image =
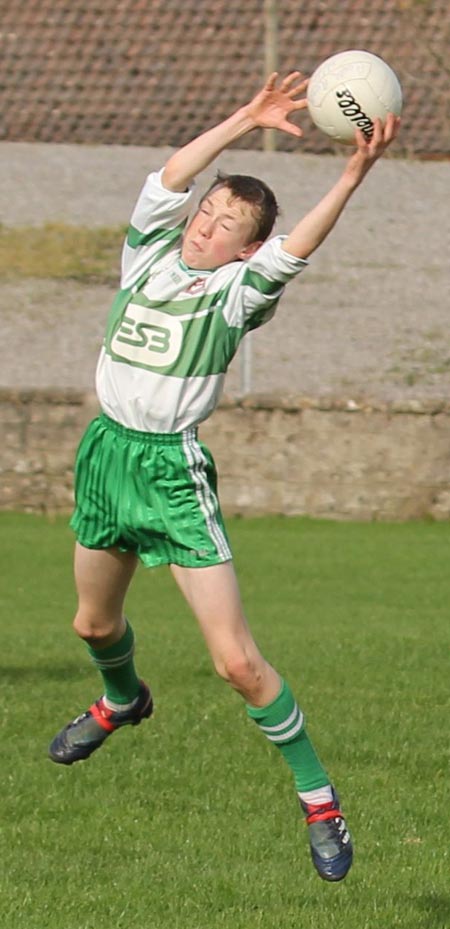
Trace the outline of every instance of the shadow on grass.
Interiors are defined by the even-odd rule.
[[[420,924],[420,929],[430,929],[431,926],[434,929],[447,929],[450,925],[450,894],[433,893],[421,896],[418,902],[426,914],[423,923]]]
[[[44,680],[65,682],[92,677],[92,670],[88,667],[82,667],[74,663],[56,663],[51,665],[16,665],[0,666],[0,678],[3,683],[10,683],[25,682],[29,683],[38,682]]]

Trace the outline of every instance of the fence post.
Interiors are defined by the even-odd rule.
[[[264,0],[264,63],[265,71],[264,78],[274,71],[278,71],[278,27],[277,0]],[[263,151],[276,151],[276,130],[272,129],[265,129],[263,132]]]

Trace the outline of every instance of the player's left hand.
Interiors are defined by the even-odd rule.
[[[400,118],[389,112],[384,126],[379,118],[374,120],[374,129],[372,138],[368,141],[361,130],[356,130],[355,139],[357,147],[347,164],[345,172],[346,176],[355,187],[359,184],[373,165],[383,154],[387,148],[396,137],[400,127]]]
[[[278,129],[299,137],[303,135],[302,130],[289,121],[288,117],[298,111],[307,107],[307,101],[304,95],[309,81],[297,70],[287,75],[278,86],[278,73],[274,72],[269,76],[263,87],[247,105],[246,110],[253,121],[255,127],[270,128]]]
[[[400,126],[401,119],[392,113],[388,113],[384,127],[380,119],[376,118],[374,121],[374,129],[371,139],[368,141],[361,130],[357,130],[355,134],[357,149],[362,155],[370,160],[375,160],[381,156],[385,150],[397,136]]]

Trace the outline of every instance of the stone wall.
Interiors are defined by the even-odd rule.
[[[253,396],[241,401],[224,399],[214,416],[200,429],[200,437],[209,445],[215,457],[220,477],[220,493],[223,509],[228,514],[254,515],[267,513],[361,520],[402,520],[425,517],[444,520],[450,518],[450,403],[362,404],[347,401],[267,396]],[[97,411],[96,396],[71,390],[23,391],[1,390],[0,395],[0,508],[36,512],[68,512],[72,505],[72,468],[76,448],[84,427]]]

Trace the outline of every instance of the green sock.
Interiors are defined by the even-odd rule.
[[[319,760],[305,730],[303,716],[287,683],[282,680],[282,687],[277,697],[267,706],[260,708],[246,705],[247,713],[257,724],[271,742],[278,747],[292,771],[294,775],[295,785],[298,792],[305,792],[318,789],[330,783],[328,775]]]
[[[140,683],[134,664],[134,635],[131,625],[127,622],[125,633],[120,640],[113,645],[102,649],[94,649],[88,645],[88,650],[103,679],[105,690],[105,696],[114,703],[121,704],[129,704],[138,696]]]

